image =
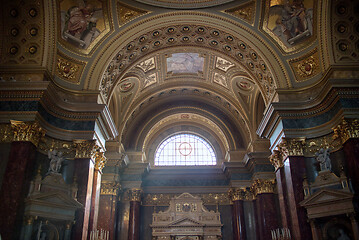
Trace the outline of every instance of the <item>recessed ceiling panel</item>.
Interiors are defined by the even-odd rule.
[[[175,53],[171,55],[173,56],[167,58],[167,72],[178,73],[194,73],[201,72],[203,71],[204,59],[203,57],[200,57],[198,53]]]

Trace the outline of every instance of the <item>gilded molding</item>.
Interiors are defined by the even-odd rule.
[[[104,152],[100,152],[98,148],[96,152],[95,150],[94,156],[95,162],[95,170],[102,171],[102,170],[104,167],[107,161],[107,159],[104,155]]]
[[[36,147],[38,146],[39,142],[44,136],[46,131],[40,127],[40,125],[36,122],[26,122],[20,121],[10,120],[11,124],[11,129],[13,133],[13,141],[29,141],[33,143]]]
[[[353,138],[359,138],[359,123],[358,119],[347,119],[343,118],[341,122],[334,128],[333,129],[334,133],[332,137],[334,139],[332,140],[340,139],[343,145],[348,139]]]
[[[144,192],[140,189],[129,189],[128,192],[129,200],[132,201],[141,202],[142,192]]]
[[[117,8],[119,21],[119,25],[121,26],[128,22],[133,20],[139,17],[147,14],[151,12],[145,10],[133,7],[131,7],[122,3],[119,0],[117,3]]]
[[[255,196],[259,195],[257,194],[270,193],[274,193],[275,189],[275,184],[276,180],[274,179],[255,179],[252,185],[252,189],[254,193]]]
[[[301,82],[309,79],[321,73],[320,61],[319,57],[319,53],[317,49],[314,49],[313,51],[299,58],[293,59],[289,61],[290,64],[295,74],[297,82]]]
[[[121,190],[121,185],[119,183],[113,182],[106,182],[101,184],[101,195],[106,195],[117,196]]]
[[[98,147],[96,144],[96,140],[74,140],[74,144],[75,150],[76,151],[75,158],[93,158]]]

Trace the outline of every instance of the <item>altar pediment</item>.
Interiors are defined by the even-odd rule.
[[[195,226],[202,227],[205,225],[201,223],[192,219],[188,218],[184,218],[182,219],[177,220],[172,223],[171,222],[168,226],[174,227],[187,226]]]
[[[322,189],[312,195],[300,203],[300,205],[306,208],[308,213],[308,218],[315,218],[329,216],[354,212],[354,208],[352,203],[353,193],[338,190],[326,189]]]

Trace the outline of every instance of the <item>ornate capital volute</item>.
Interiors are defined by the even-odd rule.
[[[31,142],[37,147],[39,143],[40,139],[42,139],[43,138],[45,134],[45,130],[41,128],[38,122],[24,122],[20,121],[10,120],[11,124],[11,129],[13,133],[13,141],[27,141]]]
[[[101,195],[106,195],[117,196],[121,190],[121,186],[120,183],[114,182],[104,182],[102,183],[101,184]]]
[[[359,123],[358,119],[347,119],[343,118],[341,122],[339,123],[337,127],[333,128],[334,133],[333,135],[333,139],[335,139],[340,138],[342,143],[344,144],[348,139],[353,138],[359,138]]]
[[[270,161],[275,168],[275,170],[279,169],[279,168],[283,167],[284,163],[283,165],[283,157],[280,151],[278,150],[273,150],[273,152],[271,156],[269,157]]]
[[[129,189],[128,192],[129,200],[132,201],[141,202],[142,190],[140,189],[136,189],[136,188],[134,189]]]
[[[256,197],[258,194],[269,193],[274,193],[275,189],[275,179],[255,179],[252,185],[252,189]]]
[[[96,140],[74,140],[74,144],[75,150],[76,151],[75,158],[93,158],[96,151],[99,148],[96,144]]]
[[[104,153],[99,150],[101,149],[97,149],[95,152],[93,158],[94,156],[95,162],[95,170],[99,171],[103,171],[102,170],[104,167],[107,161],[107,159],[104,155]]]

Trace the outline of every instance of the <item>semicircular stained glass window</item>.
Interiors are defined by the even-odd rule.
[[[154,165],[157,166],[197,166],[212,165],[216,165],[216,157],[213,149],[209,143],[201,137],[192,134],[185,133],[172,136],[168,138],[160,144],[156,151]]]

